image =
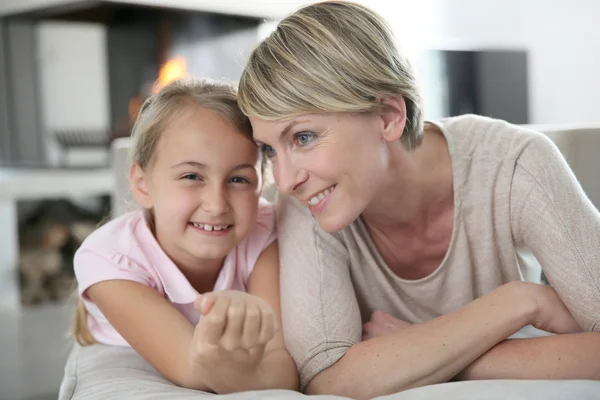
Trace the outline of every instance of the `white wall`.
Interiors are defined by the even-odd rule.
[[[384,0],[362,0],[364,4],[369,5],[386,16],[409,51],[417,58],[420,49],[524,49],[529,51],[530,118],[532,123],[581,123],[600,122],[600,72],[600,2],[595,0],[457,0],[430,0],[389,2]]]
[[[106,46],[106,29],[102,25],[94,24],[55,22],[43,22],[38,25],[38,68],[40,80],[40,88],[43,128],[48,138],[49,160],[55,161],[57,157],[56,148],[49,136],[54,129],[88,129],[102,131],[108,129],[110,124],[108,73]],[[83,157],[92,162],[103,155],[86,153]]]
[[[600,122],[600,61],[600,1],[593,0],[368,0],[356,0],[383,14],[395,31],[401,44],[414,61],[421,76],[426,94],[426,108],[433,110],[440,107],[438,99],[427,97],[427,93],[434,81],[436,71],[422,62],[421,51],[428,49],[462,50],[473,49],[512,49],[527,50],[529,57],[529,107],[531,123],[542,124],[565,123],[593,123]],[[284,15],[290,4],[275,11],[279,15]],[[293,1],[295,7],[312,1]]]

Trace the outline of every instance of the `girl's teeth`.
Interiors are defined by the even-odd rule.
[[[194,226],[200,229],[207,231],[213,231],[213,230],[217,231],[224,230],[228,228],[228,225],[215,225],[203,224],[193,223]]]

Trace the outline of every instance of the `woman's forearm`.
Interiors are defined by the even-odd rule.
[[[355,345],[339,360],[332,366],[318,374],[308,385],[307,393],[312,394],[323,393],[341,395],[354,398],[370,398],[393,393],[410,388],[448,381],[488,350],[523,327],[529,324],[536,312],[536,304],[525,296],[521,282],[515,282],[503,286],[453,312],[421,324],[417,324]]]
[[[580,333],[527,339],[510,339],[498,344],[480,357],[463,371],[457,375],[456,379],[463,380],[502,379],[585,379],[600,380],[600,333]]]

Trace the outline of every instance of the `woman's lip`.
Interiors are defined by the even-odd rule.
[[[316,204],[315,205],[311,205],[309,204],[308,206],[310,210],[313,214],[316,214],[322,211],[326,207],[334,192],[336,188],[336,186],[335,185],[330,188],[331,189],[327,195]]]

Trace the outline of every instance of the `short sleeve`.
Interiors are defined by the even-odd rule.
[[[280,283],[283,332],[287,348],[295,362],[299,373],[301,390],[304,391],[314,377],[334,364],[355,344],[361,341],[362,320],[350,273],[350,256],[342,240],[338,235],[324,232],[304,205],[289,197],[281,195],[277,204],[278,241],[280,258]]]
[[[238,262],[238,266],[245,266],[244,280],[247,281],[258,259],[264,250],[277,239],[276,222],[273,204],[266,200],[261,198],[258,211],[256,224],[249,235],[238,247],[244,256],[245,262],[241,263]]]
[[[74,269],[78,286],[78,292],[81,297],[89,301],[84,292],[91,286],[102,281],[115,280],[130,280],[151,287],[155,286],[154,280],[149,272],[131,261],[124,255],[112,250],[102,250],[93,248],[83,247],[76,252],[74,259]]]
[[[558,148],[547,137],[540,135],[529,142],[517,160],[511,187],[511,223],[514,240],[518,244],[530,248],[539,261],[546,276],[565,304],[584,330],[593,331],[600,331],[600,214],[588,198]]]

